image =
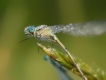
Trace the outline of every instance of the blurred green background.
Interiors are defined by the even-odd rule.
[[[51,25],[66,24],[72,23],[85,22],[95,20],[101,20],[106,19],[106,1],[104,0],[0,0],[0,80],[59,80],[59,77],[56,72],[54,68],[47,62],[43,60],[44,53],[40,50],[39,54],[38,52],[37,39],[32,38],[20,44],[19,45],[19,41],[20,41],[27,37],[25,36],[23,31],[26,26],[32,25],[37,26],[43,24]],[[72,36],[65,34],[59,33],[61,34],[57,34],[57,35],[60,40],[68,49],[74,56],[81,59],[89,65],[91,66],[94,62],[95,63],[101,68],[105,71],[106,71],[106,63],[105,65],[106,57],[106,34],[104,34],[99,36],[87,37],[78,37]],[[79,76],[75,79],[79,80]],[[48,42],[43,42],[46,43]]]

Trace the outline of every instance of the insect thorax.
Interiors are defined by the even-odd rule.
[[[56,35],[52,32],[51,28],[47,27],[47,25],[40,25],[42,26],[38,26],[35,31],[34,33],[34,37],[38,39],[38,40],[42,40],[50,42],[50,41],[54,41],[54,36]]]

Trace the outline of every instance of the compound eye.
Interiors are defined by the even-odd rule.
[[[33,26],[29,26],[29,32],[33,33],[35,29],[35,27]]]

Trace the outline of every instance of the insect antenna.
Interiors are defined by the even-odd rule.
[[[23,40],[18,43],[20,43],[29,39],[31,38],[25,38],[27,39],[23,39]]]

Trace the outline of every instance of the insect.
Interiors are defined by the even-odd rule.
[[[99,35],[106,31],[106,21],[92,21],[94,22],[82,23],[73,24],[65,25],[56,25],[52,26],[42,25],[36,27],[32,26],[29,26],[24,29],[25,36],[26,34],[28,38],[33,37],[34,37],[38,40],[41,40],[51,42],[55,42],[62,47],[62,48],[73,62],[73,63],[78,70],[81,74],[84,80],[88,80],[87,79],[84,75],[80,69],[81,68],[77,65],[72,56],[70,53],[60,41],[55,34],[56,33],[57,33],[61,32],[70,34],[78,36],[94,35]]]

